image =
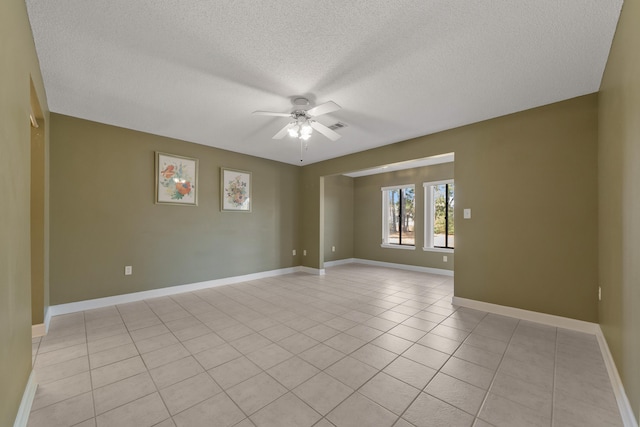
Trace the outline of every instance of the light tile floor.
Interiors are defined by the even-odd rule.
[[[351,264],[327,269],[326,276],[294,274],[54,317],[47,337],[33,341],[34,365],[39,384],[28,426],[168,427],[227,426],[478,426],[622,426],[606,369],[595,336],[452,306],[453,278],[435,275]]]

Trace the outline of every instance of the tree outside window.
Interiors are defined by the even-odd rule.
[[[412,184],[408,186],[390,187],[383,188],[383,245],[415,246],[415,188]]]
[[[427,212],[425,219],[425,249],[433,248],[446,249],[454,249],[455,224],[454,219],[454,184],[452,180],[447,181],[427,183],[423,184],[425,189],[425,212]]]

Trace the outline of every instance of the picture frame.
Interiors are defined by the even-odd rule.
[[[252,198],[251,172],[221,167],[221,169],[221,190],[220,194],[221,198],[221,211],[226,212],[252,212]]]
[[[155,152],[155,203],[185,206],[198,206],[198,188],[197,184],[198,172],[198,159],[160,152]]]

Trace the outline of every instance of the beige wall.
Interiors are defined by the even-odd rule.
[[[354,179],[342,175],[324,177],[324,261],[331,261],[354,258]],[[332,252],[332,247],[335,247],[335,252]]]
[[[457,296],[589,321],[597,320],[597,97],[593,94],[471,125],[307,166],[302,171],[303,205],[302,244],[310,253],[303,261],[309,267],[320,267],[319,177],[386,164],[455,151],[456,217],[461,218],[463,208],[472,208],[472,219],[456,222],[455,291]]]
[[[43,109],[45,121],[48,116],[45,95],[24,0],[3,0],[0,4],[0,129],[0,198],[0,306],[0,380],[1,387],[0,408],[0,426],[13,425],[31,368],[30,225],[30,135],[29,113],[31,76]],[[45,128],[45,143],[48,135]]]
[[[636,0],[627,0],[624,4],[599,95],[599,278],[602,289],[602,301],[600,305],[600,322],[635,413],[636,419],[640,419],[640,183],[640,24],[640,2]]]
[[[51,300],[52,305],[266,271],[299,265],[299,257],[292,257],[292,249],[298,249],[298,167],[222,150],[60,115],[51,114]],[[154,204],[154,154],[155,150],[199,159],[198,186],[198,207],[192,207]],[[252,171],[253,213],[220,212],[220,167]],[[133,276],[124,276],[124,265],[133,266]]]
[[[423,251],[424,241],[424,192],[423,183],[432,181],[450,179],[454,179],[454,163],[448,163],[356,178],[354,194],[355,206],[355,235],[354,252],[356,258],[426,267],[449,270],[453,270],[454,262],[454,254],[437,252]],[[384,248],[381,247],[382,209],[381,204],[382,196],[381,187],[405,184],[414,184],[415,190],[416,217],[415,222],[416,250]],[[443,262],[443,255],[447,255],[447,262]]]

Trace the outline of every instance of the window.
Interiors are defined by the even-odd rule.
[[[383,220],[382,229],[382,246],[406,249],[415,249],[415,185],[404,185],[406,186],[386,187],[382,188]]]
[[[424,250],[440,250],[450,252],[454,249],[454,180],[443,181],[424,183],[425,195],[425,245]]]

